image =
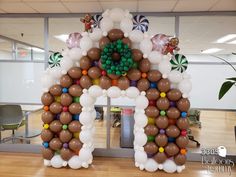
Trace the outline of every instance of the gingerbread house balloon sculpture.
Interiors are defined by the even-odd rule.
[[[60,63],[56,62],[54,56],[50,56],[50,63],[53,63],[45,72],[42,78],[42,83],[44,92],[41,98],[44,107],[44,111],[42,115],[43,127],[41,135],[43,142],[42,153],[45,165],[60,168],[64,166],[68,166],[73,169],[88,168],[93,161],[94,139],[94,135],[95,131],[94,122],[96,115],[94,104],[97,98],[101,96],[113,98],[126,97],[133,99],[135,101],[134,116],[135,121],[134,128],[134,165],[141,170],[146,170],[152,172],[159,170],[163,170],[169,173],[177,172],[181,172],[185,167],[188,139],[187,132],[188,127],[187,114],[190,107],[190,103],[188,97],[192,86],[189,77],[185,72],[188,63],[184,55],[179,54],[178,42],[178,38],[169,36],[162,34],[157,34],[152,37],[147,34],[149,20],[143,15],[132,16],[127,10],[116,8],[110,10],[106,10],[102,15],[97,15],[92,17],[94,23],[90,32],[85,31],[80,34],[70,35],[71,39],[67,41],[68,49],[63,52],[60,58],[57,52]]]

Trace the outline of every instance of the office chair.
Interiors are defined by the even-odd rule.
[[[14,143],[16,139],[23,139],[25,138],[21,137],[15,135],[15,130],[24,125],[25,125],[25,120],[23,120],[24,116],[23,115],[22,110],[20,105],[1,105],[0,108],[0,143],[4,143],[8,141],[12,140],[12,143]],[[6,130],[11,130],[12,132],[11,136],[3,139],[1,137],[1,131],[5,131]]]

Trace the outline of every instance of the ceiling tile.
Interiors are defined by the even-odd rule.
[[[100,1],[100,3],[104,10],[107,9],[111,9],[117,7],[115,8],[127,9],[132,12],[136,12],[137,10],[137,6],[138,2],[137,1],[133,1],[127,0],[125,2],[123,1]]]
[[[175,7],[173,11],[183,12],[186,11],[207,11],[219,0],[179,0]]]
[[[59,0],[62,2],[97,2],[99,0]]]
[[[7,13],[5,12],[4,11],[0,9],[0,13]]]
[[[171,11],[176,3],[176,0],[157,0],[159,1],[153,0],[149,0],[145,1],[139,1],[138,4],[138,11],[141,12],[167,12]]]
[[[28,2],[27,4],[31,7],[38,11],[40,13],[66,13],[70,12],[65,8],[67,7],[65,7],[59,2]]]
[[[0,5],[1,9],[8,13],[36,13],[36,11],[24,3],[20,2],[0,2]]]
[[[87,2],[63,2],[63,4],[71,11],[69,12],[76,13],[84,13],[89,12],[87,13],[98,12],[102,12],[102,9],[99,3],[100,2],[89,2],[85,1]]]
[[[32,0],[22,0],[20,1],[27,2],[60,2],[60,0],[36,0],[38,1]]]
[[[213,11],[236,11],[236,0],[221,0],[215,4],[210,10]]]

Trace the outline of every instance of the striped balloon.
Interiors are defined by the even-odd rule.
[[[172,70],[176,70],[181,72],[181,73],[185,71],[187,69],[188,63],[188,62],[185,56],[181,54],[176,54],[174,55],[173,55],[171,60],[170,61],[172,65]]]
[[[100,21],[101,21],[103,17],[100,15],[97,14],[92,17],[93,23],[93,27],[95,28],[97,28],[95,27],[100,28]]]
[[[136,29],[134,30],[139,30],[143,32],[143,33],[147,31],[148,31],[148,27],[149,23],[148,19],[144,16],[142,15],[135,15],[133,18],[133,30]]]
[[[60,62],[63,57],[61,54],[62,53],[56,52],[51,55],[50,56],[48,63],[51,68],[55,67],[60,66]]]

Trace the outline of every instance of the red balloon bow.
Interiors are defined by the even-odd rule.
[[[80,20],[83,24],[84,22],[84,31],[88,32],[92,32],[92,26],[94,22],[91,15],[90,14],[86,14],[83,19],[82,17]]]

